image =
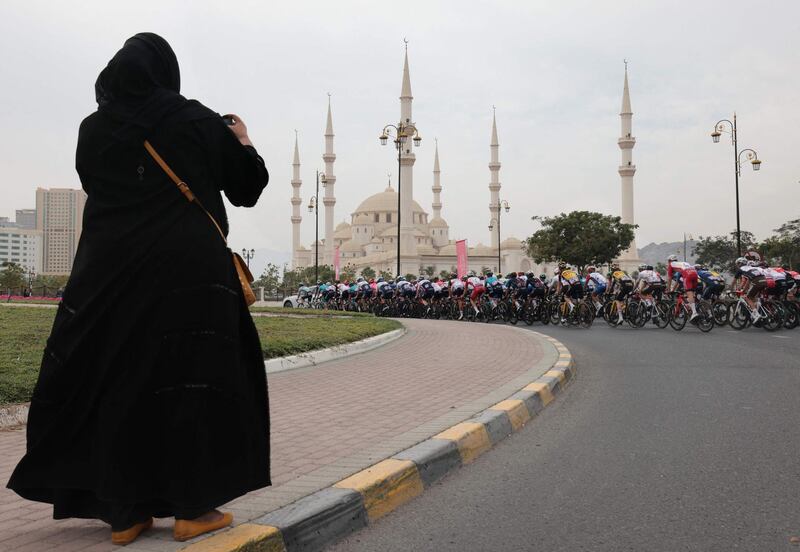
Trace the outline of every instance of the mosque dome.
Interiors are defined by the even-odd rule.
[[[372,195],[367,198],[355,209],[354,214],[381,212],[397,212],[398,195],[394,189],[390,187],[382,192]],[[428,214],[416,201],[412,201],[412,208],[414,213],[421,213]]]
[[[435,217],[429,221],[429,226],[431,227],[444,228],[448,228],[449,226],[445,220],[443,218],[439,217]]]
[[[509,237],[501,242],[501,250],[512,249],[520,249],[522,246],[522,242],[518,239],[513,237]]]

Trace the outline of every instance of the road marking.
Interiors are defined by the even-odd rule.
[[[781,336],[777,335],[779,336],[771,336],[775,338],[781,338],[786,339],[789,337],[787,336]]]

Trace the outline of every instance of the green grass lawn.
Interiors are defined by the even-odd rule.
[[[42,353],[57,309],[0,307],[0,404],[5,404],[28,401],[37,379]],[[399,322],[365,315],[349,317],[310,317],[298,318],[276,317],[254,317],[262,343],[265,359],[295,354],[355,341],[400,328]],[[286,309],[288,313],[296,314],[301,311],[316,312],[309,309]]]
[[[289,314],[304,316],[333,316],[372,317],[372,313],[362,313],[346,311],[304,308],[265,307],[250,307],[250,311],[254,313]]]

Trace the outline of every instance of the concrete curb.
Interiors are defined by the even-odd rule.
[[[547,406],[577,375],[570,351],[557,340],[537,332],[533,332],[553,345],[558,355],[550,369],[539,378],[530,382],[517,392],[467,420],[457,424],[414,446],[381,461],[328,487],[257,519],[228,531],[214,535],[182,549],[186,552],[222,552],[267,551],[284,552],[317,551],[362,528],[414,498],[447,474],[473,461],[500,441],[521,428]]]
[[[267,373],[274,373],[313,366],[329,361],[339,359],[366,352],[384,345],[401,337],[407,332],[407,328],[402,328],[365,339],[359,341],[291,356],[282,357],[266,360],[264,364]]]

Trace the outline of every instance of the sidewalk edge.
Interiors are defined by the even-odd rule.
[[[265,528],[263,548],[258,547],[258,536],[254,542],[251,530],[242,542],[238,542],[233,530],[217,534],[183,548],[183,552],[238,552],[246,549],[291,552],[319,550],[362,528],[416,497],[442,477],[469,463],[507,437],[522,428],[536,416],[575,379],[577,373],[571,353],[560,341],[538,332],[531,332],[554,346],[557,356],[550,369],[509,397],[468,419],[410,448],[393,455],[322,490],[307,496],[289,505],[251,521],[246,525]]]
[[[358,354],[366,352],[389,343],[401,337],[407,333],[408,329],[404,326],[398,329],[350,343],[295,355],[270,359],[264,362],[266,372],[269,374],[312,366],[333,360],[337,360]]]

